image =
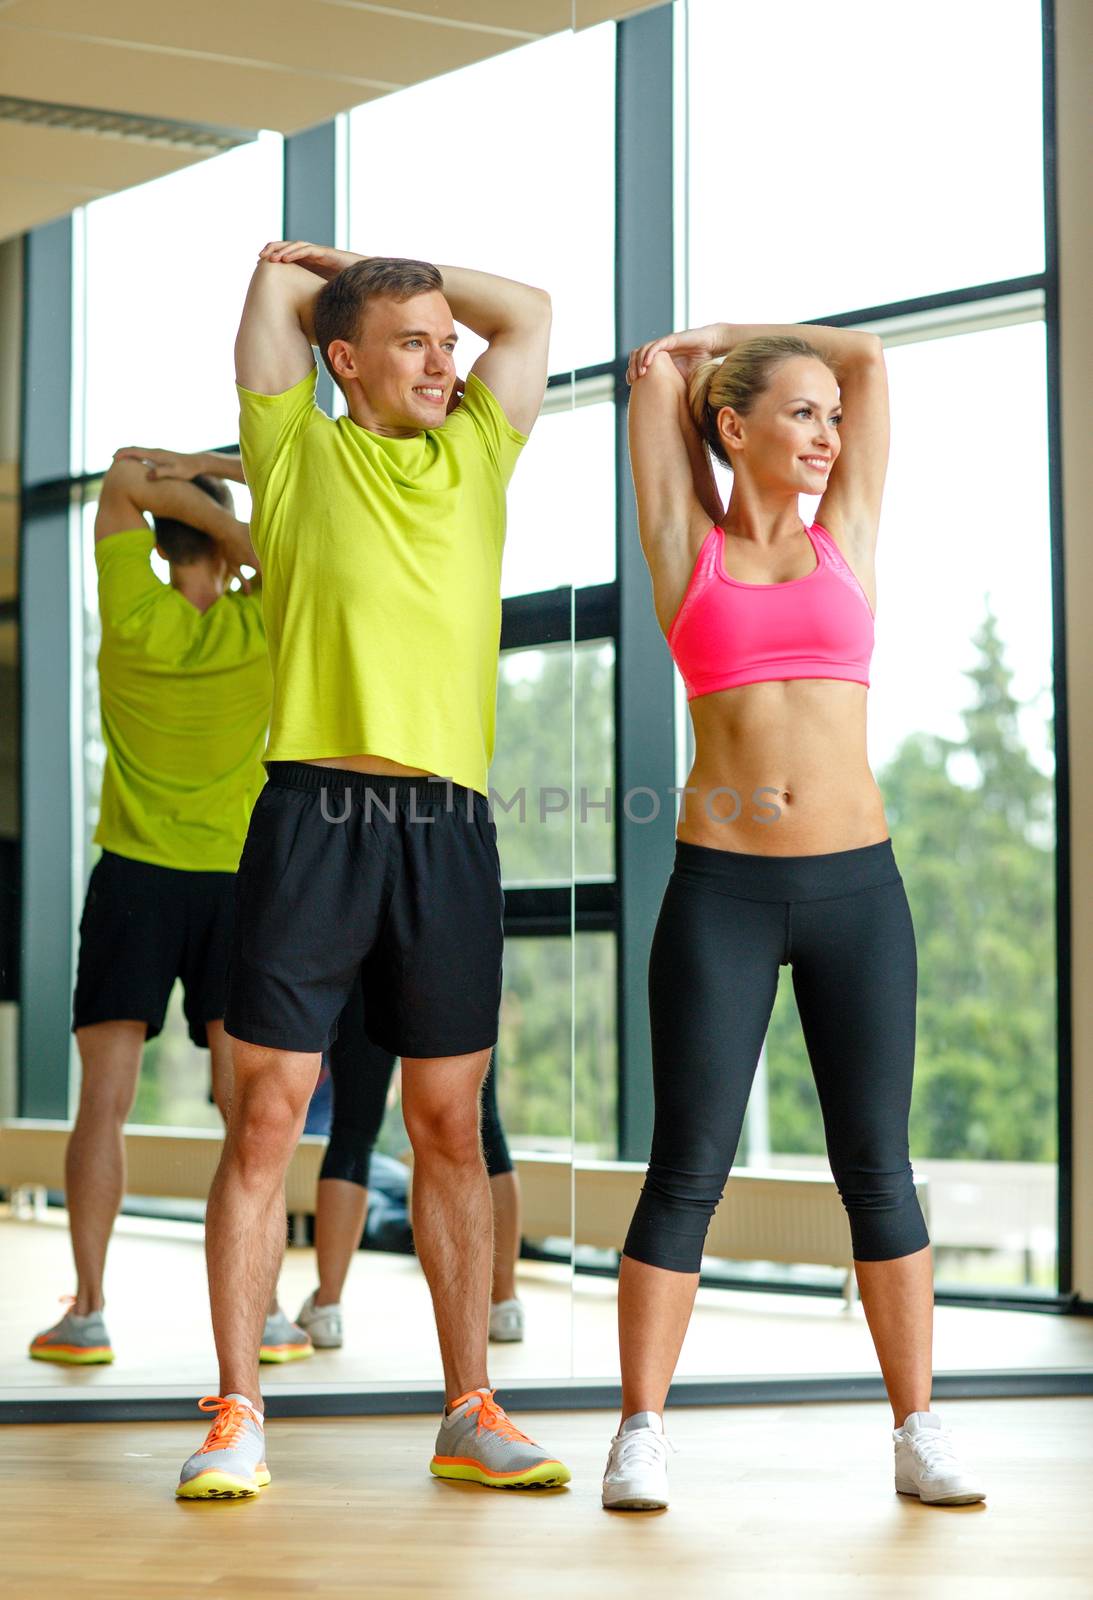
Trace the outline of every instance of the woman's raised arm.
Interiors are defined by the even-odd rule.
[[[850,552],[867,564],[875,549],[889,448],[889,415],[887,379],[882,342],[875,334],[817,324],[778,325],[720,323],[669,334],[640,347],[631,357],[630,369],[637,377],[661,364],[665,352],[678,362],[693,362],[708,356],[724,357],[738,344],[763,336],[793,336],[807,341],[837,374],[843,413],[839,429],[841,448],[817,514],[822,525],[844,539]]]

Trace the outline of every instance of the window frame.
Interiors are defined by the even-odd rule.
[[[677,234],[676,190],[687,169],[673,99],[681,84],[679,38],[686,26],[686,0],[676,0],[616,24],[616,355],[613,361],[550,375],[547,406],[613,390],[616,413],[616,577],[612,583],[508,597],[502,604],[502,651],[556,642],[611,639],[615,647],[615,874],[611,881],[506,891],[505,937],[610,931],[616,938],[620,1155],[647,1148],[652,1106],[648,1043],[642,1037],[648,943],[665,876],[662,855],[675,826],[642,829],[640,853],[620,804],[628,773],[641,757],[644,783],[675,782],[677,701],[671,666],[654,622],[637,538],[626,452],[626,362],[629,345],[676,321],[687,244]],[[78,569],[59,558],[75,504],[102,474],[72,472],[73,308],[79,289],[78,217],[35,228],[25,239],[19,630],[22,719],[22,816],[40,818],[40,829],[24,836],[23,883],[46,887],[49,917],[67,927],[67,942],[25,948],[20,1009],[21,1059],[63,1061],[66,1070],[20,1083],[19,1115],[68,1115],[67,1014],[75,940],[76,872],[46,871],[49,833],[74,836],[73,756],[27,729],[43,727],[44,692],[50,721],[73,706],[72,636],[62,617],[78,606]],[[1053,622],[1055,762],[1055,862],[1058,1188],[1057,1291],[1054,1295],[938,1293],[944,1303],[1066,1309],[1072,1295],[1073,1115],[1070,768],[1062,526],[1055,38],[1054,0],[1042,0],[1045,271],[869,307],[838,310],[812,321],[873,330],[891,344],[1043,316],[1046,334],[1049,519]],[[345,228],[344,123],[338,118],[285,140],[285,228],[287,236],[340,238]],[[22,934],[38,940],[23,893]],[[67,786],[64,804],[53,805],[60,776]],[[650,216],[672,219],[668,228],[650,227]],[[36,703],[26,703],[32,676]],[[741,1279],[735,1287],[764,1287]]]

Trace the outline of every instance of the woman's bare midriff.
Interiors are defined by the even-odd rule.
[[[751,684],[690,700],[697,753],[681,803],[676,835],[682,841],[711,848],[769,855],[821,854],[867,846],[889,838],[882,797],[868,764],[866,744],[866,685],[830,679],[799,679]]]

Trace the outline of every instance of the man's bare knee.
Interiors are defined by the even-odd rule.
[[[94,1085],[82,1084],[76,1120],[91,1120],[124,1124],[134,1103],[136,1086],[130,1077],[121,1077],[107,1081],[97,1081]]]
[[[440,1161],[473,1167],[484,1162],[477,1123],[433,1122],[424,1128],[408,1129],[417,1164],[426,1164],[431,1161]]]
[[[226,1147],[227,1156],[246,1181],[257,1181],[281,1177],[288,1165],[298,1138],[298,1120],[281,1108],[250,1107],[236,1111],[233,1115]]]
[[[85,1067],[82,1076],[77,1116],[77,1120],[124,1124],[135,1101],[138,1073],[127,1065],[99,1063],[90,1068]]]
[[[481,1159],[480,1131],[480,1092],[491,1055],[489,1050],[463,1056],[428,1060],[402,1058],[403,1111],[405,1124],[418,1161],[434,1159],[472,1164]]]
[[[318,1055],[266,1050],[234,1041],[234,1065],[229,1113],[228,1147],[232,1161],[248,1176],[256,1178],[283,1173],[298,1140],[318,1070]]]

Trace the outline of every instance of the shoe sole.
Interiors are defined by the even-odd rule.
[[[527,1471],[507,1475],[493,1474],[481,1466],[465,1462],[449,1461],[435,1456],[429,1464],[432,1475],[447,1479],[472,1482],[488,1487],[502,1489],[531,1489],[559,1487],[569,1482],[571,1477],[570,1470],[558,1461],[545,1462]]]
[[[920,1500],[923,1504],[940,1505],[956,1505],[976,1503],[987,1499],[984,1492],[961,1492],[948,1495],[930,1496],[924,1495],[912,1484],[904,1480],[896,1480],[895,1487],[897,1493]]]
[[[109,1364],[114,1361],[114,1353],[110,1347],[91,1347],[87,1349],[79,1349],[75,1347],[44,1347],[37,1349],[31,1347],[28,1354],[33,1359],[61,1364],[76,1365]]]
[[[220,1471],[212,1471],[201,1474],[184,1484],[180,1483],[176,1491],[176,1498],[194,1500],[218,1500],[252,1498],[271,1482],[271,1475],[267,1468],[257,1472],[251,1482]]]
[[[609,1501],[605,1498],[602,1502],[604,1509],[615,1510],[632,1510],[637,1511],[666,1509],[668,1505],[668,1499],[648,1496],[646,1497],[635,1496]]]
[[[523,1342],[525,1337],[523,1331],[512,1333],[493,1332],[491,1331],[488,1336],[491,1343],[510,1343]]]
[[[259,1361],[266,1364],[279,1363],[284,1363],[308,1358],[314,1354],[314,1346],[310,1342],[306,1345],[262,1346],[259,1353]]]

